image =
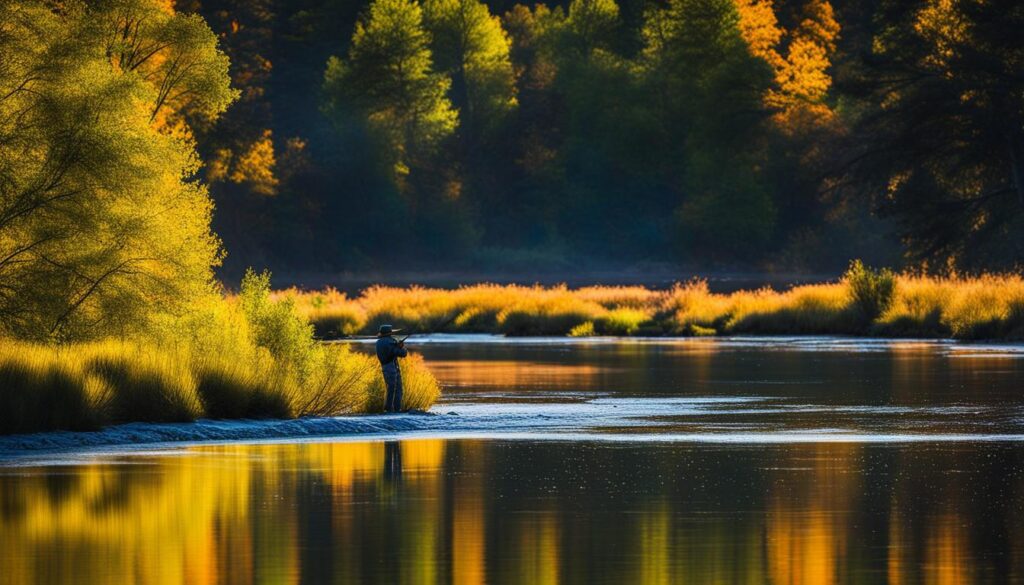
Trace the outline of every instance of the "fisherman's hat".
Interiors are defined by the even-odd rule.
[[[389,324],[384,324],[379,326],[378,337],[386,337],[401,331],[401,329],[395,329]]]

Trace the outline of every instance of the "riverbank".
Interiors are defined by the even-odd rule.
[[[93,431],[112,425],[127,423],[179,423],[202,419],[291,419],[299,417],[382,411],[384,388],[375,357],[341,346],[318,347],[317,369],[300,376],[287,365],[265,354],[255,353],[248,359],[242,356],[198,352],[189,348],[112,341],[58,346],[0,341],[0,413],[0,434],[25,433],[54,430]],[[426,409],[439,397],[439,386],[418,356],[403,360],[404,404],[407,408]]]
[[[303,417],[291,419],[200,419],[193,422],[137,422],[108,426],[97,432],[50,432],[0,436],[0,465],[87,459],[98,453],[152,452],[198,445],[252,443],[310,443],[395,440],[411,438],[557,441],[734,444],[861,443],[1021,443],[1019,407],[1014,373],[1024,367],[1024,345],[819,336],[690,338],[556,337],[509,337],[481,334],[438,334],[413,338],[409,344],[450,391],[431,412]],[[372,339],[330,345],[370,347]],[[849,377],[851,364],[857,364],[858,377]],[[814,411],[813,422],[800,416]],[[918,403],[925,395],[932,405]],[[422,397],[422,386],[412,389]]]
[[[752,334],[777,335],[852,335],[898,337],[1014,340],[1024,338],[1024,280],[1018,275],[989,275],[977,277],[926,277],[872,270],[856,263],[836,282],[795,286],[784,290],[765,288],[723,294],[711,292],[706,281],[694,280],[661,290],[638,286],[590,286],[581,288],[487,284],[466,285],[455,289],[373,286],[354,298],[331,288],[320,291],[283,290],[273,293],[278,298],[287,298],[314,326],[319,337],[330,338],[373,333],[380,322],[423,333],[490,333],[514,336],[584,336],[601,335],[632,336],[702,336]]]
[[[176,423],[203,419],[281,419],[383,411],[384,388],[377,361],[372,355],[318,342],[309,323],[290,302],[270,298],[269,274],[249,273],[238,295],[227,298],[217,295],[196,303],[187,314],[157,316],[143,334],[75,341],[31,341],[0,338],[0,434],[29,433],[54,430],[91,431],[122,423]],[[403,406],[425,410],[439,397],[440,388],[419,357],[411,356],[402,362],[405,391]]]

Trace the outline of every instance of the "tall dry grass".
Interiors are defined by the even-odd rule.
[[[64,346],[52,346],[0,340],[0,423],[0,434],[35,432],[49,430],[94,430],[106,425],[127,422],[184,422],[202,418],[287,418],[309,415],[331,415],[382,410],[384,389],[376,358],[341,346],[324,346],[325,366],[316,374],[301,380],[268,356],[249,362],[172,347],[112,341]],[[410,408],[426,409],[439,397],[438,383],[417,355],[403,363],[406,386],[404,404]]]
[[[638,287],[593,287],[580,288],[479,284],[454,289],[371,287],[354,299],[334,290],[313,293],[292,289],[274,292],[274,297],[290,299],[297,311],[309,318],[319,336],[334,337],[372,332],[382,322],[421,332],[481,332],[514,335],[714,335],[741,334],[818,334],[1015,339],[1024,338],[1024,279],[1016,274],[972,277],[927,277],[873,270],[855,261],[843,278],[835,282],[797,286],[786,290],[760,289],[721,294],[711,292],[704,280],[681,283],[665,291]]]

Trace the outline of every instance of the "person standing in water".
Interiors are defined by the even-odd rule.
[[[402,400],[402,381],[398,362],[399,358],[406,357],[408,353],[404,346],[404,341],[397,340],[392,335],[398,331],[388,324],[384,324],[379,327],[376,344],[376,354],[381,365],[383,377],[386,385],[385,412],[400,412]]]

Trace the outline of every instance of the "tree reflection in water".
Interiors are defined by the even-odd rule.
[[[1021,468],[1018,449],[987,446],[983,458],[969,445],[928,449],[861,445],[797,445],[760,448],[423,440],[197,447],[177,455],[105,459],[81,466],[7,470],[0,478],[1,583],[218,583],[223,582],[450,583],[826,583],[856,581],[885,583],[963,583],[1009,581],[1021,577],[1021,479],[1008,470]]]

